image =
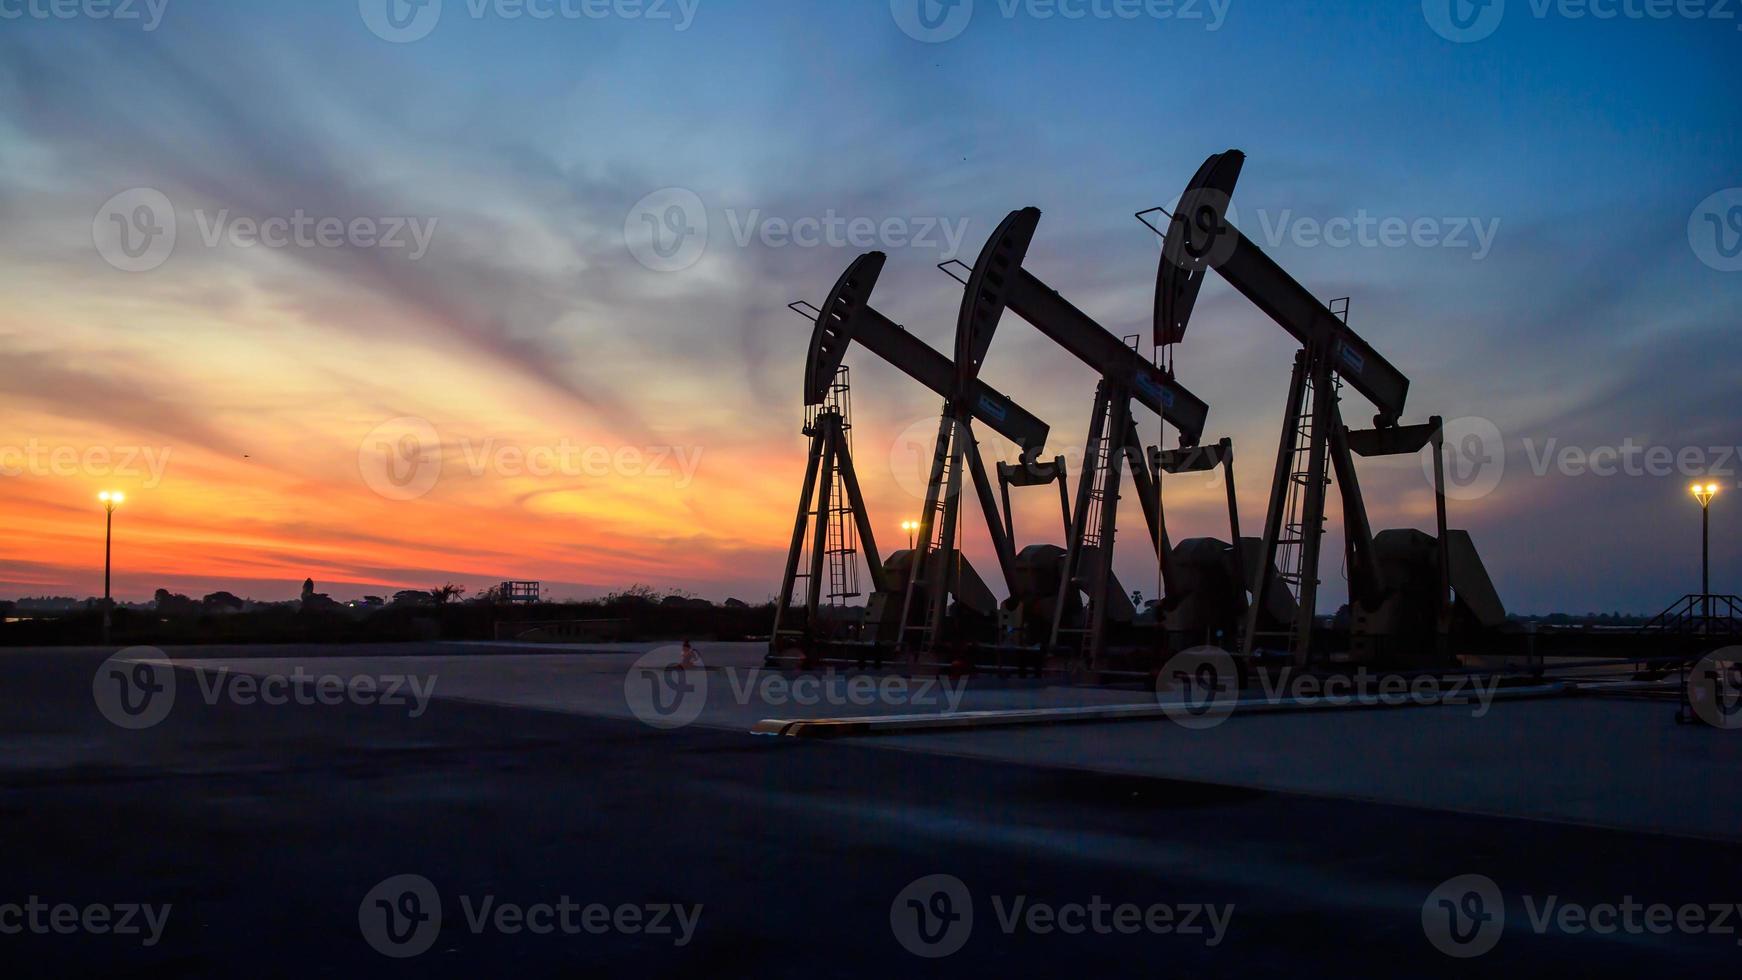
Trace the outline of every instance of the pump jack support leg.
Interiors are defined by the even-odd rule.
[[[938,564],[939,568],[938,585],[931,599],[933,604],[932,621],[934,627],[927,639],[927,649],[936,649],[945,623],[950,597],[958,586],[960,577],[959,566],[961,558],[957,543],[958,525],[963,484],[961,471],[968,441],[965,423],[956,418],[953,422],[952,458],[950,467]]]
[[[1357,598],[1371,604],[1379,601],[1388,593],[1383,573],[1374,559],[1372,533],[1348,441],[1347,430],[1342,423],[1340,412],[1334,406],[1329,437],[1331,458],[1337,483],[1341,491],[1345,531],[1345,545],[1352,604]]]
[[[825,444],[823,428],[818,428],[812,435],[810,452],[787,561],[783,576],[779,602],[776,608],[771,644],[771,653],[777,653],[781,630],[790,606],[802,553],[809,512],[815,492],[815,484]]]
[[[1243,655],[1249,657],[1255,652],[1257,627],[1268,598],[1272,569],[1276,568],[1276,559],[1287,500],[1293,455],[1298,436],[1297,427],[1304,397],[1307,374],[1307,359],[1305,350],[1297,353],[1284,415],[1281,438],[1273,477],[1263,533],[1259,567],[1251,571],[1251,592],[1254,600],[1248,611],[1242,646]]]
[[[1430,419],[1434,434],[1431,441],[1434,455],[1434,470],[1436,505],[1436,528],[1438,536],[1438,568],[1440,579],[1436,596],[1439,608],[1437,617],[1438,653],[1443,660],[1449,652],[1449,637],[1453,615],[1450,562],[1447,532],[1447,503],[1444,472],[1444,420],[1437,416]]]
[[[885,573],[875,539],[874,532],[863,497],[849,449],[844,436],[839,442],[837,452],[837,462],[859,534],[867,566],[870,572],[874,588],[878,591],[883,591],[887,583]]]
[[[1064,456],[1057,456],[1055,460],[1058,487],[1062,513],[1064,540],[1068,543],[1072,534],[1072,528],[1071,505],[1069,497],[1066,465]]]
[[[1328,434],[1338,417],[1334,384],[1330,366],[1323,357],[1315,358],[1313,373],[1314,406],[1306,490],[1302,518],[1302,552],[1301,601],[1297,612],[1294,641],[1294,658],[1296,667],[1307,667],[1311,661],[1311,641],[1316,612],[1316,598],[1325,516]]]
[[[1005,536],[1004,529],[990,482],[979,453],[976,440],[969,434],[963,441],[967,464],[971,475],[1006,586],[1013,587],[1015,580],[1014,556],[1010,537]],[[970,433],[970,429],[964,424],[963,433]]]
[[[1050,648],[1056,649],[1059,644],[1068,598],[1076,587],[1076,574],[1084,544],[1089,506],[1093,488],[1100,441],[1104,434],[1107,410],[1108,386],[1104,381],[1098,388],[1085,447],[1085,455],[1083,471],[1079,478],[1079,485],[1071,532],[1067,541],[1066,556],[1054,612],[1054,617]]]
[[[1236,612],[1242,616],[1246,611],[1248,602],[1246,584],[1250,582],[1245,564],[1234,469],[1235,460],[1232,439],[1223,438],[1220,444],[1226,488],[1229,518],[1233,548],[1233,564],[1238,591]]]
[[[1000,482],[1000,495],[1003,511],[1003,523],[1004,533],[1007,541],[1015,542],[1013,511],[1010,496],[1010,484],[1005,472],[1004,467],[1001,463],[999,468]]]
[[[933,534],[935,517],[940,501],[941,483],[953,432],[954,419],[947,405],[941,417],[938,435],[934,445],[934,457],[927,485],[927,494],[911,555],[898,636],[898,649],[906,649],[918,582],[926,565],[925,561]]]
[[[1103,661],[1106,642],[1107,608],[1112,579],[1121,474],[1124,467],[1124,447],[1121,439],[1121,451],[1110,456],[1102,505],[1098,564],[1093,582],[1089,663],[1090,668],[1098,668]],[[1116,396],[1112,401],[1108,436],[1110,440],[1125,430],[1130,418],[1130,401]]]
[[[1136,425],[1127,412],[1126,434],[1123,447],[1123,458],[1131,463],[1134,487],[1140,498],[1151,542],[1155,547],[1162,578],[1164,594],[1173,591],[1173,576],[1171,542],[1167,531],[1161,491],[1161,475],[1159,471],[1151,472],[1148,455],[1143,449]]]

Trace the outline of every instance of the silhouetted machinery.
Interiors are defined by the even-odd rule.
[[[1157,281],[1156,345],[1176,344],[1185,334],[1203,281],[1212,269],[1299,342],[1257,567],[1269,569],[1282,557],[1280,580],[1268,575],[1254,579],[1244,638],[1244,654],[1269,650],[1275,641],[1300,665],[1311,660],[1321,539],[1324,531],[1326,492],[1333,471],[1342,499],[1350,596],[1349,623],[1354,658],[1423,661],[1430,653],[1445,657],[1453,631],[1462,627],[1496,627],[1504,621],[1503,608],[1467,532],[1446,529],[1442,423],[1437,417],[1422,425],[1400,426],[1409,380],[1348,326],[1346,303],[1339,314],[1313,296],[1229,222],[1227,212],[1245,157],[1232,150],[1210,157],[1195,176],[1170,217]],[[1437,516],[1435,537],[1411,529],[1372,533],[1352,458],[1416,453],[1433,447]],[[1352,431],[1341,421],[1340,388],[1345,382],[1378,408],[1374,429]],[[1264,628],[1261,614],[1271,611],[1274,590],[1292,585],[1298,600],[1291,627],[1280,633]]]
[[[973,435],[973,423],[980,422],[1024,449],[1020,486],[1064,480],[1064,460],[1037,461],[1049,435],[1048,426],[1013,400],[975,378],[964,378],[949,360],[872,307],[869,302],[885,263],[885,254],[873,251],[853,261],[820,309],[794,303],[792,308],[815,322],[804,379],[810,456],[777,608],[774,649],[798,637],[832,638],[823,604],[857,596],[855,531],[874,585],[865,616],[869,643],[886,646],[909,638],[907,626],[923,613],[924,637],[935,636],[953,597],[957,608],[994,622],[998,601],[956,545],[955,501],[960,495],[963,464],[971,471],[1005,581],[1015,596],[1023,596],[1028,554],[1012,554],[1010,518],[1000,517]],[[843,358],[855,342],[946,399],[942,438],[949,437],[956,453],[947,500],[929,497],[914,550],[896,552],[881,561],[850,451],[849,386]],[[787,618],[797,580],[807,581],[805,626],[796,629]],[[1008,505],[1008,486],[1020,481],[1007,478],[1003,498]],[[935,541],[932,529],[945,516]]]
[[[1179,575],[1165,520],[1159,482],[1162,472],[1201,472],[1223,464],[1227,470],[1230,519],[1237,538],[1238,514],[1233,488],[1231,442],[1198,448],[1208,413],[1207,405],[1177,382],[1170,372],[1148,360],[1023,267],[1042,214],[1037,208],[1012,211],[987,242],[974,268],[958,279],[967,285],[957,335],[957,364],[978,373],[1006,308],[1013,311],[1100,375],[1085,448],[1085,457],[1064,562],[1057,574],[1058,608],[1068,611],[1086,595],[1086,614],[1076,621],[1065,615],[1053,617],[1049,647],[1064,652],[1067,638],[1081,638],[1075,650],[1086,665],[1103,666],[1110,624],[1131,622],[1137,612],[1112,568],[1122,477],[1129,471],[1160,566],[1166,608],[1178,609],[1187,636],[1224,629],[1230,638],[1245,601],[1244,588],[1229,587],[1216,596],[1196,564],[1203,548],[1193,546],[1191,573]],[[1153,411],[1179,432],[1180,450],[1145,454],[1132,410],[1134,401]],[[1244,582],[1237,555],[1229,583]]]

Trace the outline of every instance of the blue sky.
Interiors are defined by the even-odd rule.
[[[1738,20],[1585,16],[1511,0],[1490,37],[1459,44],[1435,32],[1424,4],[1065,5],[1090,15],[1068,20],[1043,3],[979,0],[960,36],[930,44],[901,30],[898,1],[666,5],[602,4],[613,15],[533,18],[518,6],[447,0],[427,37],[395,44],[369,30],[370,0],[243,3],[169,0],[159,22],[25,16],[0,20],[0,234],[14,310],[4,318],[6,439],[178,447],[153,525],[162,535],[134,585],[274,582],[308,566],[344,594],[440,577],[542,577],[580,595],[638,578],[718,596],[772,592],[802,464],[798,400],[807,329],[783,305],[822,296],[858,247],[794,247],[745,223],[852,217],[962,229],[966,261],[1007,211],[1031,204],[1046,212],[1029,267],[1117,333],[1147,335],[1158,242],[1131,214],[1173,201],[1206,154],[1235,146],[1249,155],[1237,201],[1242,227],[1320,297],[1353,296],[1353,324],[1414,380],[1409,419],[1482,417],[1502,433],[1507,471],[1490,494],[1453,503],[1514,610],[1655,609],[1695,586],[1698,520],[1684,474],[1597,476],[1539,459],[1632,444],[1694,450],[1742,498],[1741,426],[1734,406],[1742,275],[1701,259],[1697,208],[1742,181]],[[536,442],[570,433],[605,445],[677,443],[708,452],[687,486],[468,479],[387,511],[355,475],[359,434],[396,415],[435,419],[442,430]],[[1182,381],[1211,403],[1211,432],[1236,438],[1247,528],[1258,527],[1293,343],[1224,285],[1212,282],[1178,360]],[[416,259],[372,247],[262,251],[198,242],[200,220],[291,214],[438,219],[429,253]],[[882,525],[918,508],[898,477],[901,433],[936,413],[933,396],[856,354],[857,451]],[[985,376],[1051,422],[1061,448],[1080,443],[1096,379],[1011,316],[988,359]],[[33,521],[3,555],[12,591],[88,591],[63,487],[27,474],[0,487]],[[92,246],[92,219],[114,194],[145,186],[167,195],[184,227],[172,261],[144,275],[112,269]],[[893,248],[877,304],[938,347],[949,349],[960,289],[931,267],[951,255],[932,237]],[[694,193],[708,216],[706,253],[677,272],[645,268],[625,241],[638,201],[674,186]],[[1315,229],[1356,216],[1493,232],[1491,243],[1332,247]],[[1424,525],[1430,504],[1416,459],[1363,469],[1378,526]],[[1211,488],[1186,486],[1168,506],[1176,537],[1224,534]],[[1722,502],[1714,512],[1717,584],[1733,589],[1742,554]],[[1121,575],[1138,589],[1155,578],[1139,547],[1125,549]],[[500,529],[493,548],[444,529],[467,524]],[[175,535],[196,537],[208,562],[174,550]],[[1041,531],[1043,500],[1023,503],[1024,525]],[[1341,596],[1336,558],[1326,561],[1327,595]],[[1350,394],[1350,420],[1372,414]]]

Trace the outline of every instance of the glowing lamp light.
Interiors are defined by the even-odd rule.
[[[1709,483],[1705,484],[1694,484],[1691,488],[1692,494],[1703,508],[1708,507],[1710,503],[1718,494],[1720,489],[1718,483]]]
[[[104,491],[99,494],[99,500],[105,504],[111,509],[123,503],[125,499],[125,495],[121,492]]]

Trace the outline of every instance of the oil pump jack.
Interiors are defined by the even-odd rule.
[[[905,606],[920,558],[919,550],[895,553],[881,561],[851,455],[845,356],[855,342],[943,397],[958,391],[956,367],[945,357],[869,305],[887,257],[880,251],[859,256],[845,271],[820,309],[797,302],[790,307],[814,323],[805,374],[806,434],[810,439],[810,455],[776,615],[774,646],[805,631],[789,629],[784,622],[798,578],[807,578],[806,631],[817,630],[826,563],[830,581],[828,599],[854,596],[847,568],[854,570],[852,533],[856,530],[873,583],[866,621],[877,629],[874,644],[886,645],[899,637],[898,623],[890,618]],[[1024,449],[1023,472],[1064,478],[1064,459],[1043,463],[1035,459],[1049,436],[1048,425],[1005,395],[974,379],[963,388],[968,420],[978,420]],[[988,616],[996,614],[996,601],[972,566],[953,552],[935,552],[925,581],[937,583],[962,606]],[[995,506],[985,510],[1002,565],[1009,547]],[[799,571],[808,540],[810,556],[808,572]],[[982,505],[990,501],[990,490],[981,485]]]
[[[1347,304],[1337,313],[1304,288],[1231,224],[1227,211],[1245,159],[1239,150],[1211,155],[1188,185],[1168,223],[1156,294],[1156,344],[1174,344],[1183,339],[1205,277],[1212,269],[1303,345],[1295,360],[1264,530],[1260,569],[1271,568],[1281,550],[1286,553],[1280,578],[1296,588],[1297,604],[1293,626],[1281,637],[1297,666],[1310,663],[1329,466],[1341,491],[1349,585],[1352,652],[1358,659],[1419,658],[1424,644],[1444,658],[1454,621],[1492,628],[1504,621],[1504,611],[1467,532],[1447,530],[1443,461],[1443,426],[1438,416],[1421,425],[1400,426],[1410,381],[1347,325]],[[1433,446],[1437,538],[1411,530],[1372,531],[1352,458],[1412,454]],[[1339,390],[1345,382],[1379,410],[1372,430],[1350,430],[1342,421]],[[1258,620],[1274,581],[1267,575],[1254,579],[1242,653],[1249,657],[1262,646]]]
[[[1196,447],[1204,429],[1209,407],[1158,367],[1022,267],[1042,214],[1037,208],[1013,211],[993,234],[966,278],[951,271],[952,262],[939,266],[966,285],[957,336],[957,368],[966,378],[977,376],[1006,308],[1015,312],[1100,375],[1069,538],[1050,637],[1050,648],[1058,650],[1065,632],[1069,593],[1080,590],[1089,596],[1088,612],[1080,629],[1084,663],[1098,667],[1105,657],[1108,619],[1130,619],[1135,611],[1113,573],[1114,540],[1122,471],[1128,466],[1166,579],[1171,551],[1156,484],[1131,411],[1133,400],[1154,411],[1178,430],[1181,447]]]

